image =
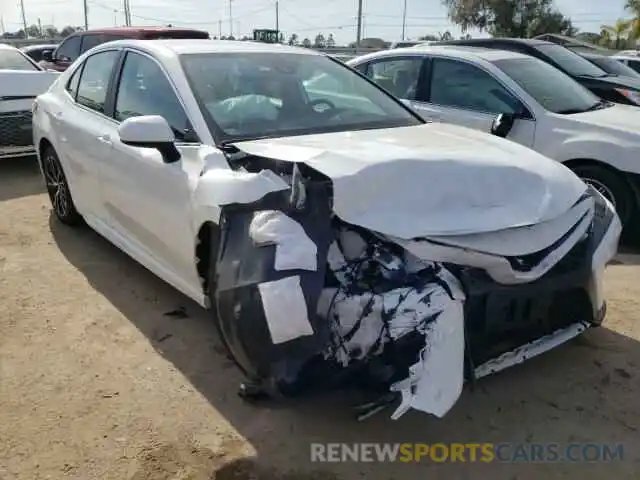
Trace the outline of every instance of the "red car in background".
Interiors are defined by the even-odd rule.
[[[111,41],[125,39],[206,39],[210,38],[209,33],[205,31],[193,29],[172,27],[115,27],[84,31],[73,33],[64,39],[53,52],[45,52],[40,64],[43,68],[63,72],[84,52],[98,45]]]

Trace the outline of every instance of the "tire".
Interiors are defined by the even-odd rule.
[[[633,217],[637,209],[636,201],[631,187],[622,175],[605,167],[594,165],[582,165],[571,169],[586,183],[592,186],[610,200],[616,209],[617,213],[621,220],[623,228],[631,225]]]
[[[60,222],[66,225],[73,226],[82,225],[83,219],[76,209],[62,166],[54,149],[48,146],[42,154],[42,169],[46,186],[54,213]]]

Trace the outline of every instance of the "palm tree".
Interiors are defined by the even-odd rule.
[[[614,26],[608,25],[601,25],[601,35],[605,38],[609,38],[613,37],[615,40],[615,48],[620,50],[620,40],[623,38],[628,39],[630,31],[632,26],[633,20],[618,19]]]
[[[640,0],[627,0],[625,5],[625,9],[629,11],[633,14],[633,19],[631,20],[630,35],[629,33],[630,38],[634,40],[640,37]]]

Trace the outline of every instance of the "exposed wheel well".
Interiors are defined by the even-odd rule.
[[[211,269],[215,267],[216,260],[219,242],[220,229],[218,225],[211,221],[204,222],[198,231],[196,239],[195,257],[197,272],[200,280],[204,295],[209,295],[211,286],[209,282],[211,275]]]
[[[42,160],[41,160],[45,150],[48,148],[53,148],[53,146],[51,142],[45,138],[42,138],[39,143],[38,148],[38,159],[41,164],[42,164]]]
[[[602,168],[618,175],[622,181],[626,184],[635,198],[636,202],[640,204],[640,191],[635,183],[630,179],[628,174],[606,163],[597,160],[589,159],[572,159],[561,163],[571,169],[583,166],[590,166]]]
[[[41,157],[42,153],[43,154],[45,149],[49,147],[53,147],[51,143],[45,138],[44,138],[40,140],[38,148],[38,151]]]

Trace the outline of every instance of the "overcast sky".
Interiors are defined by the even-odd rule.
[[[355,40],[357,5],[357,0],[279,0],[280,28],[287,36],[295,32],[302,38],[307,37],[313,39],[317,33],[333,34],[339,44]],[[223,35],[229,35],[230,21],[229,0],[130,0],[133,23],[143,25],[171,24],[205,29],[215,35],[221,30]],[[575,25],[583,31],[599,31],[601,23],[612,24],[616,19],[627,15],[622,8],[626,0],[556,0],[557,5],[563,13],[571,17]],[[402,32],[402,13],[404,0],[364,0],[364,35],[368,37],[381,37],[387,40],[399,40]],[[439,0],[407,0],[407,39],[448,30],[456,35],[461,32],[447,22],[446,11]],[[82,6],[83,0],[24,0],[28,24],[37,23],[38,17],[43,24],[53,24],[60,28],[66,25],[84,25]],[[275,0],[232,0],[233,35],[250,35],[253,28],[275,28]],[[89,0],[89,28],[124,24],[121,0]],[[12,31],[22,27],[18,0],[0,0],[1,10],[5,30]]]

